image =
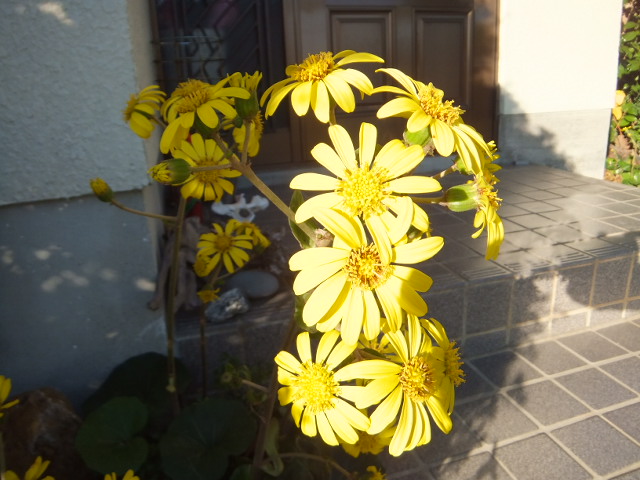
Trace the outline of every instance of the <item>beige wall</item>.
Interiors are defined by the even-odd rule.
[[[498,75],[500,91],[500,143],[505,161],[521,163],[540,163],[558,166],[593,177],[602,178],[607,145],[609,120],[616,84],[619,34],[622,0],[538,0],[534,1],[502,0],[500,17]]]

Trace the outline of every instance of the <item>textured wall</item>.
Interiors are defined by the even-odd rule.
[[[543,164],[563,168],[596,178],[602,178],[606,156],[610,117],[616,84],[621,7],[621,0],[539,0],[535,1],[503,0],[501,6],[499,59],[500,115],[500,146],[504,162]]]
[[[107,179],[115,190],[137,189],[147,184],[145,157],[142,141],[130,132],[122,120],[122,110],[131,93],[137,90],[127,14],[127,2],[123,0],[69,0],[49,1],[27,0],[3,0],[0,10],[0,86],[0,114],[3,174],[0,183],[0,205],[39,200],[71,197],[89,192],[88,179],[99,175]]]

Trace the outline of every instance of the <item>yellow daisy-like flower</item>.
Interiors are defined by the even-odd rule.
[[[129,469],[122,478],[122,480],[140,480],[138,476],[135,475],[133,470]],[[118,480],[116,473],[112,473],[110,474],[106,474],[104,478],[104,480]]]
[[[293,289],[297,296],[314,289],[302,310],[303,321],[309,326],[314,326],[321,331],[330,331],[340,324],[341,336],[347,344],[355,345],[362,329],[367,339],[373,339],[379,334],[381,327],[381,316],[385,317],[389,328],[394,331],[402,327],[403,311],[420,316],[427,312],[427,305],[418,292],[425,292],[432,286],[432,279],[422,271],[403,265],[418,263],[432,257],[442,248],[444,241],[442,237],[430,237],[392,245],[388,262],[382,259],[378,246],[366,239],[364,227],[358,218],[337,210],[326,209],[317,211],[316,218],[335,236],[333,246],[309,248],[295,253],[290,259],[289,266],[292,271],[300,271],[294,280]],[[382,307],[382,316],[378,304]]]
[[[266,117],[272,116],[283,99],[291,92],[291,102],[295,113],[299,116],[306,115],[310,105],[318,120],[326,124],[330,121],[333,102],[346,112],[353,112],[355,108],[355,100],[351,86],[368,95],[373,92],[373,85],[367,76],[358,70],[343,67],[349,64],[359,62],[383,62],[384,60],[374,54],[345,50],[334,55],[332,52],[322,52],[308,56],[301,64],[291,65],[286,68],[288,78],[276,83],[267,89],[263,95],[260,102],[262,106],[270,95],[266,108]]]
[[[90,179],[90,186],[93,192],[99,200],[109,203],[113,200],[114,194],[111,188],[107,182],[101,178]]]
[[[375,89],[375,93],[382,92],[398,93],[400,97],[391,100],[382,106],[377,113],[377,118],[385,118],[393,116],[408,118],[407,127],[408,132],[417,132],[428,128],[436,149],[440,155],[447,157],[455,151],[459,154],[467,169],[472,172],[479,173],[482,169],[482,160],[484,155],[489,155],[488,147],[482,136],[472,127],[464,123],[461,116],[464,111],[459,107],[453,106],[453,101],[443,101],[444,92],[430,84],[426,85],[411,78],[401,71],[393,68],[383,68],[378,70],[390,75],[401,84],[404,89],[393,86],[382,86]]]
[[[342,369],[344,379],[367,379],[372,381],[354,393],[357,408],[365,408],[378,404],[370,417],[371,423],[367,433],[374,435],[396,424],[395,431],[389,445],[389,453],[394,456],[398,456],[404,452],[429,442],[431,438],[431,428],[428,412],[442,431],[448,434],[452,427],[452,422],[442,397],[441,386],[445,370],[443,349],[433,345],[429,337],[421,326],[417,317],[409,315],[407,321],[407,336],[401,331],[385,333],[396,354],[384,360],[367,360],[351,364]]]
[[[270,241],[262,232],[259,226],[254,223],[246,221],[239,221],[235,219],[230,219],[229,222],[233,225],[234,231],[238,233],[243,235],[247,235],[251,236],[254,247],[259,246],[263,248],[266,248],[271,245]]]
[[[234,231],[234,227],[232,223],[228,222],[224,229],[218,224],[212,224],[214,232],[202,234],[197,245],[198,250],[196,264],[200,263],[200,265],[196,270],[196,274],[200,276],[207,276],[221,262],[229,273],[233,273],[237,268],[241,268],[250,258],[247,252],[253,249],[252,239],[250,235],[239,235]]]
[[[459,349],[455,341],[450,341],[445,329],[435,318],[421,320],[422,325],[434,339],[443,350],[444,372],[441,387],[442,392],[441,397],[449,415],[453,412],[455,400],[455,388],[465,382],[465,374],[462,368],[463,363],[460,358]]]
[[[407,175],[424,159],[423,149],[417,145],[407,147],[399,140],[393,140],[384,145],[376,154],[377,130],[373,124],[361,123],[357,154],[348,132],[340,125],[330,126],[328,130],[334,148],[322,142],[315,146],[311,153],[315,159],[337,177],[314,173],[304,173],[296,176],[290,183],[290,188],[303,190],[330,191],[311,198],[302,204],[296,212],[295,222],[301,223],[312,217],[318,208],[334,208],[342,210],[353,216],[361,216],[374,237],[382,247],[384,236],[390,237],[391,241],[396,241],[404,235],[412,223],[421,231],[428,231],[429,221],[425,212],[412,201],[409,195],[435,192],[441,189],[440,183],[431,177]],[[395,228],[390,232],[388,226],[395,224]],[[397,216],[391,220],[390,211]]]
[[[255,157],[259,152],[261,138],[264,130],[264,126],[262,116],[259,112],[253,117],[247,121],[249,126],[249,131],[250,135],[247,153],[249,157]],[[240,153],[244,152],[244,146],[246,138],[247,124],[243,122],[242,126],[238,127],[234,127],[232,132],[234,140]]]
[[[387,477],[385,473],[377,467],[375,466],[368,466],[366,470],[367,472],[366,477],[365,475],[366,480],[387,480]]]
[[[319,342],[314,362],[312,355],[309,332],[300,333],[297,338],[297,348],[299,360],[290,353],[282,350],[274,359],[278,367],[278,381],[285,386],[278,390],[278,398],[282,406],[292,403],[292,416],[296,424],[304,434],[313,437],[318,433],[326,444],[337,446],[341,442],[353,444],[359,440],[357,430],[366,430],[369,426],[369,420],[365,415],[348,402],[351,392],[357,387],[341,385],[339,365],[355,350],[355,345],[349,346],[342,341],[338,342],[339,334],[336,330],[324,334]]]
[[[208,128],[215,129],[219,123],[218,111],[228,118],[236,118],[236,111],[232,105],[232,98],[249,98],[250,94],[246,89],[237,87],[225,87],[229,79],[227,78],[213,85],[193,79],[180,83],[176,89],[162,107],[161,111],[164,118],[168,124],[161,138],[160,148],[163,153],[167,153],[188,137],[190,129],[195,125],[197,119]]]
[[[477,205],[477,211],[474,220],[474,227],[479,228],[472,236],[472,238],[478,238],[486,228],[487,232],[487,242],[486,259],[490,260],[498,257],[501,245],[504,239],[504,225],[497,211],[500,207],[502,200],[497,196],[497,192],[492,185],[487,182],[484,176],[478,176],[473,184],[477,193],[476,199]]]
[[[9,470],[4,473],[5,480],[55,480],[53,476],[47,475],[46,477],[42,477],[42,476],[49,465],[51,461],[43,461],[39,455],[34,463],[30,467],[22,478],[18,476],[15,472]]]
[[[7,409],[17,404],[19,401],[16,399],[10,402],[5,403],[11,391],[12,385],[11,379],[4,376],[0,374],[0,419],[5,413],[1,410]]]
[[[181,193],[184,198],[192,197],[206,201],[219,201],[225,192],[232,194],[235,186],[227,179],[241,176],[240,172],[231,168],[220,168],[212,170],[193,171],[181,188]],[[213,139],[205,139],[199,134],[192,134],[190,141],[182,141],[179,148],[173,150],[172,154],[175,159],[183,159],[192,167],[204,167],[208,166],[223,167],[230,164],[224,152]]]
[[[161,106],[165,99],[166,95],[158,85],[152,85],[145,88],[138,94],[132,94],[128,102],[127,106],[123,111],[123,116],[124,120],[136,134],[142,138],[149,138],[157,123],[155,119],[155,114],[160,110]]]
[[[234,102],[238,115],[243,119],[252,119],[259,114],[260,108],[257,96],[257,90],[262,77],[262,73],[257,71],[251,75],[247,73],[243,74],[236,72],[229,76],[229,85],[232,87],[237,87],[245,89],[250,93],[250,97],[247,99],[236,98]]]
[[[205,288],[197,292],[197,294],[201,301],[205,304],[210,303],[218,299],[220,290],[219,288],[216,289],[208,287],[210,288]]]
[[[365,432],[358,431],[358,441],[353,444],[340,443],[346,453],[357,459],[362,454],[366,454],[377,455],[383,451],[390,443],[393,433],[393,429],[388,429],[376,435],[371,435]]]

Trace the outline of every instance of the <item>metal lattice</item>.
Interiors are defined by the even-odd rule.
[[[280,79],[272,77],[272,72],[282,72],[284,68],[284,56],[281,0],[150,0],[155,24],[154,40],[158,66],[158,74],[162,88],[170,92],[182,81],[192,78],[214,83],[236,71],[252,73],[257,70],[263,72],[263,83],[269,84]]]

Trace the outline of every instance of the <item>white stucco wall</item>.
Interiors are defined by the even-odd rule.
[[[0,7],[0,86],[0,114],[3,175],[0,180],[0,205],[48,199],[72,197],[90,192],[87,181],[96,176],[104,176],[116,191],[136,189],[148,184],[143,142],[130,132],[122,120],[122,111],[130,94],[138,89],[132,61],[132,48],[126,0],[4,0]],[[132,0],[133,3],[147,4],[141,0]]]
[[[500,18],[498,75],[500,91],[500,144],[507,161],[545,163],[576,171],[600,179],[604,169],[610,114],[616,87],[621,8],[622,0],[538,0],[534,1],[502,0]]]
[[[148,351],[166,351],[163,312],[149,310],[146,305],[153,293],[156,270],[156,232],[152,222],[98,201],[91,192],[88,180],[100,175],[110,183],[122,203],[138,209],[157,210],[154,191],[146,175],[147,165],[157,159],[157,143],[138,138],[122,120],[122,111],[130,94],[155,81],[147,0],[1,0],[0,7],[0,140],[2,147],[0,186],[0,373],[13,379],[14,393],[41,387],[57,387],[77,405],[96,389],[114,367],[131,356]]]

